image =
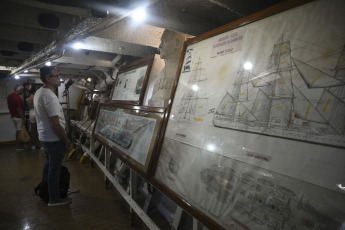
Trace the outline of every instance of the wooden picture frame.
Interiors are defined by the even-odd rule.
[[[99,107],[93,131],[92,133],[93,137],[99,141],[114,153],[126,164],[144,178],[147,178],[152,166],[152,161],[153,157],[156,153],[156,149],[162,123],[164,116],[164,109],[158,108],[152,108],[128,105],[109,103],[102,103]]]
[[[338,228],[345,217],[345,211],[339,203],[345,202],[343,191],[337,190],[333,186],[341,179],[340,174],[345,175],[343,163],[332,164],[339,161],[344,162],[344,149],[345,145],[344,132],[344,109],[337,113],[332,113],[341,125],[327,128],[318,124],[309,125],[319,130],[304,136],[299,131],[309,124],[306,120],[315,104],[302,104],[307,101],[301,94],[308,92],[318,98],[325,96],[320,89],[312,92],[308,91],[323,75],[317,75],[313,78],[299,76],[298,81],[290,81],[290,88],[294,88],[294,95],[282,99],[301,99],[294,107],[296,114],[289,112],[289,116],[302,117],[293,124],[277,118],[277,111],[284,108],[283,104],[270,103],[276,110],[272,113],[270,126],[261,129],[260,122],[255,123],[247,114],[254,111],[243,109],[235,120],[238,124],[231,124],[230,118],[222,115],[220,111],[228,109],[231,105],[227,101],[235,101],[235,106],[247,103],[251,100],[241,101],[242,93],[254,92],[267,93],[262,89],[254,89],[243,92],[239,88],[237,100],[233,94],[235,86],[250,82],[255,79],[249,79],[240,69],[248,58],[261,71],[249,73],[258,81],[256,87],[265,85],[261,80],[275,72],[292,71],[297,76],[303,69],[310,72],[316,71],[309,66],[316,66],[329,72],[333,70],[344,71],[336,65],[345,53],[344,44],[345,33],[341,23],[345,18],[339,9],[329,17],[330,5],[324,0],[316,1],[292,0],[287,1],[186,41],[183,48],[168,111],[169,119],[164,122],[163,130],[164,136],[158,147],[160,151],[153,176],[148,180],[156,187],[203,224],[210,229],[274,229],[303,228],[309,224],[329,228]],[[296,210],[312,203],[313,210],[328,220],[324,222]],[[333,81],[319,82],[326,87],[344,87],[345,80],[339,77]],[[272,214],[272,210],[288,210],[283,207],[289,207],[289,217],[285,218],[281,211]],[[330,102],[326,98],[323,105],[315,109],[327,111]],[[338,1],[332,9],[344,8],[344,3]],[[328,175],[320,174],[320,166],[316,161],[321,163]],[[329,198],[324,206],[316,205],[327,196]],[[330,58],[324,58],[323,51],[335,55]],[[288,80],[281,78],[276,84],[287,84]],[[267,96],[270,100],[277,99],[278,90],[276,94]],[[323,47],[322,51],[316,49],[315,43]],[[303,116],[297,110],[304,106]],[[333,26],[334,18],[342,19]],[[291,46],[283,38],[292,39]],[[260,64],[260,60],[268,60],[266,64]],[[313,45],[306,45],[308,38]],[[333,27],[325,28],[328,22]],[[337,159],[329,163],[325,163],[330,159]],[[279,122],[285,123],[283,129]],[[191,104],[194,99],[200,101]],[[303,223],[297,220],[309,220]],[[275,62],[277,56],[281,59]],[[334,215],[329,215],[331,209]]]
[[[133,62],[121,68],[117,74],[111,93],[109,102],[114,103],[118,103],[138,105],[142,105],[147,85],[154,59],[154,55],[149,56]]]

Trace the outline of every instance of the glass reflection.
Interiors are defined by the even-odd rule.
[[[344,191],[345,191],[345,186],[342,186],[342,184],[337,184],[337,187]]]
[[[207,149],[210,151],[214,151],[215,150],[215,146],[213,144],[209,144],[208,146],[207,144]]]
[[[245,62],[243,66],[245,70],[251,70],[253,68],[253,64],[251,62],[247,61],[248,62]]]

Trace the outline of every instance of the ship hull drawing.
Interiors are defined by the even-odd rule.
[[[146,129],[151,130],[155,123],[152,119],[148,118],[137,117],[133,115],[127,114],[123,114],[119,111],[113,111],[101,110],[99,116],[97,125],[95,130],[95,134],[98,134],[100,138],[107,142],[111,145],[115,144],[117,148],[118,147],[122,147],[124,151],[131,151],[132,147],[134,148],[137,143],[141,137],[139,136],[144,133]]]
[[[127,149],[131,146],[133,139],[133,138],[132,134],[128,131],[127,132],[122,130],[117,129],[115,126],[111,125],[107,125],[98,132],[100,133],[110,140],[114,142],[124,148]]]
[[[267,229],[271,230],[286,229],[336,229],[341,224],[334,220],[318,207],[313,206],[314,201],[308,199],[302,194],[297,195],[295,191],[277,184],[277,182],[268,177],[259,176],[253,172],[237,172],[233,169],[228,167],[221,167],[215,165],[201,170],[200,176],[210,196],[215,196],[218,202],[225,204],[231,207],[223,221],[227,221],[231,219],[248,226],[248,229]],[[230,219],[228,215],[232,215]]]
[[[232,129],[278,137],[337,146],[345,147],[345,45],[341,51],[336,66],[330,67],[336,71],[334,75],[328,74],[294,57],[291,53],[291,46],[290,41],[286,41],[282,38],[274,46],[265,71],[254,74],[240,67],[236,75],[232,88],[222,99],[215,113],[212,124],[216,127]]]

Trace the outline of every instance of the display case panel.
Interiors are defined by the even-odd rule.
[[[106,104],[102,103],[99,108],[97,118],[94,125],[93,136],[94,137],[114,153],[125,163],[143,177],[146,178],[149,171],[150,166],[152,166],[152,160],[155,153],[157,143],[160,136],[160,130],[164,114],[164,110],[163,109],[115,104]]]
[[[345,2],[337,0],[331,2],[320,0],[316,1],[288,1],[187,41],[181,56],[176,85],[167,123],[154,176],[150,180],[155,186],[211,229],[338,229],[345,220],[345,209],[342,205],[345,201],[344,183],[345,179],[345,77],[345,45],[344,14]]]

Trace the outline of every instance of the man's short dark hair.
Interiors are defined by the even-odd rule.
[[[47,77],[51,76],[52,71],[57,68],[54,67],[56,66],[45,66],[41,68],[40,71],[40,78],[43,83],[44,83],[48,82],[46,80]]]

